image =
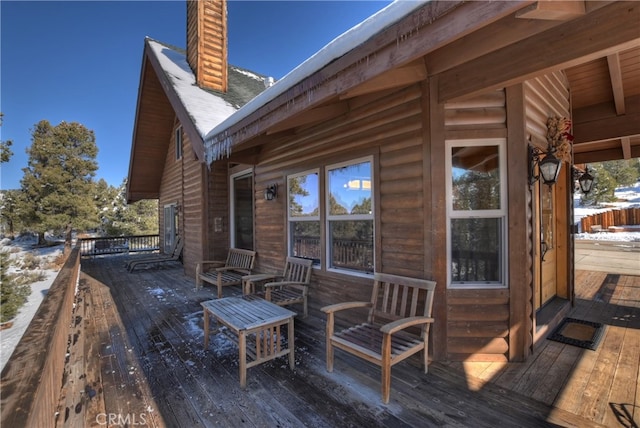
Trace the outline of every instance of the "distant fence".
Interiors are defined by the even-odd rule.
[[[605,231],[612,226],[623,226],[640,225],[640,208],[626,208],[624,209],[617,209],[594,214],[581,218],[581,231],[586,232],[598,231],[600,230]]]
[[[137,236],[109,237],[83,238],[79,239],[80,251],[81,256],[89,256],[135,252],[150,252],[159,250],[159,235],[139,235]]]

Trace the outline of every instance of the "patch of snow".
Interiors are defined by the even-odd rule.
[[[177,95],[191,116],[198,131],[202,137],[210,130],[228,117],[237,110],[236,108],[217,95],[202,89],[196,84],[195,76],[189,66],[185,55],[151,39],[147,39],[149,45],[165,73],[170,80]]]
[[[13,325],[9,328],[0,331],[0,371],[3,369],[26,330],[57,275],[58,271],[51,269],[40,269],[46,276],[44,280],[35,282],[30,285],[31,291],[26,303],[22,306],[17,315],[12,321]],[[64,248],[64,245],[42,248],[32,248],[37,242],[37,237],[29,236],[22,236],[11,242],[11,245],[4,245],[2,250],[11,252],[12,258],[18,259],[24,256],[27,252],[31,252],[40,257],[42,261],[43,266],[52,261],[61,254]],[[20,250],[14,253],[15,249]]]

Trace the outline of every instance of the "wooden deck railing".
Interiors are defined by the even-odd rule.
[[[107,237],[83,238],[79,239],[80,251],[81,256],[90,256],[108,254],[126,253],[130,252],[155,251],[159,250],[159,235],[138,235],[136,236]]]
[[[0,382],[0,396],[2,411],[0,415],[0,427],[55,427],[56,413],[59,402],[73,313],[73,307],[80,266],[80,251],[77,245],[70,253],[65,263],[52,284],[28,327],[2,371]]]
[[[640,208],[630,207],[631,208],[617,209],[594,214],[581,218],[581,230],[584,232],[590,232],[593,230],[601,230],[605,231],[612,226],[623,226],[640,225]],[[591,226],[600,226],[595,228]]]
[[[343,268],[356,270],[366,272],[373,272],[373,249],[371,241],[363,240],[335,239],[332,241],[333,249],[332,247],[333,266]],[[321,253],[320,238],[318,237],[296,236],[293,241],[293,256],[315,259],[313,260],[319,262]]]

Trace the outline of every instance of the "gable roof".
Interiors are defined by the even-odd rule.
[[[265,89],[269,80],[264,76],[233,66],[228,66],[228,91],[224,93],[199,87],[196,83],[195,75],[188,65],[185,51],[146,37],[144,47],[142,68],[139,87],[127,186],[127,201],[132,202],[143,199],[154,199],[158,197],[161,178],[175,117],[179,120],[192,145],[194,151],[199,160],[204,161],[204,137],[208,131],[224,120]]]

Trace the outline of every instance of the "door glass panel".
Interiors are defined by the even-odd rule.
[[[234,237],[234,247],[237,248],[253,250],[254,235],[253,226],[253,198],[252,175],[247,175],[234,178],[233,183],[233,199]]]

